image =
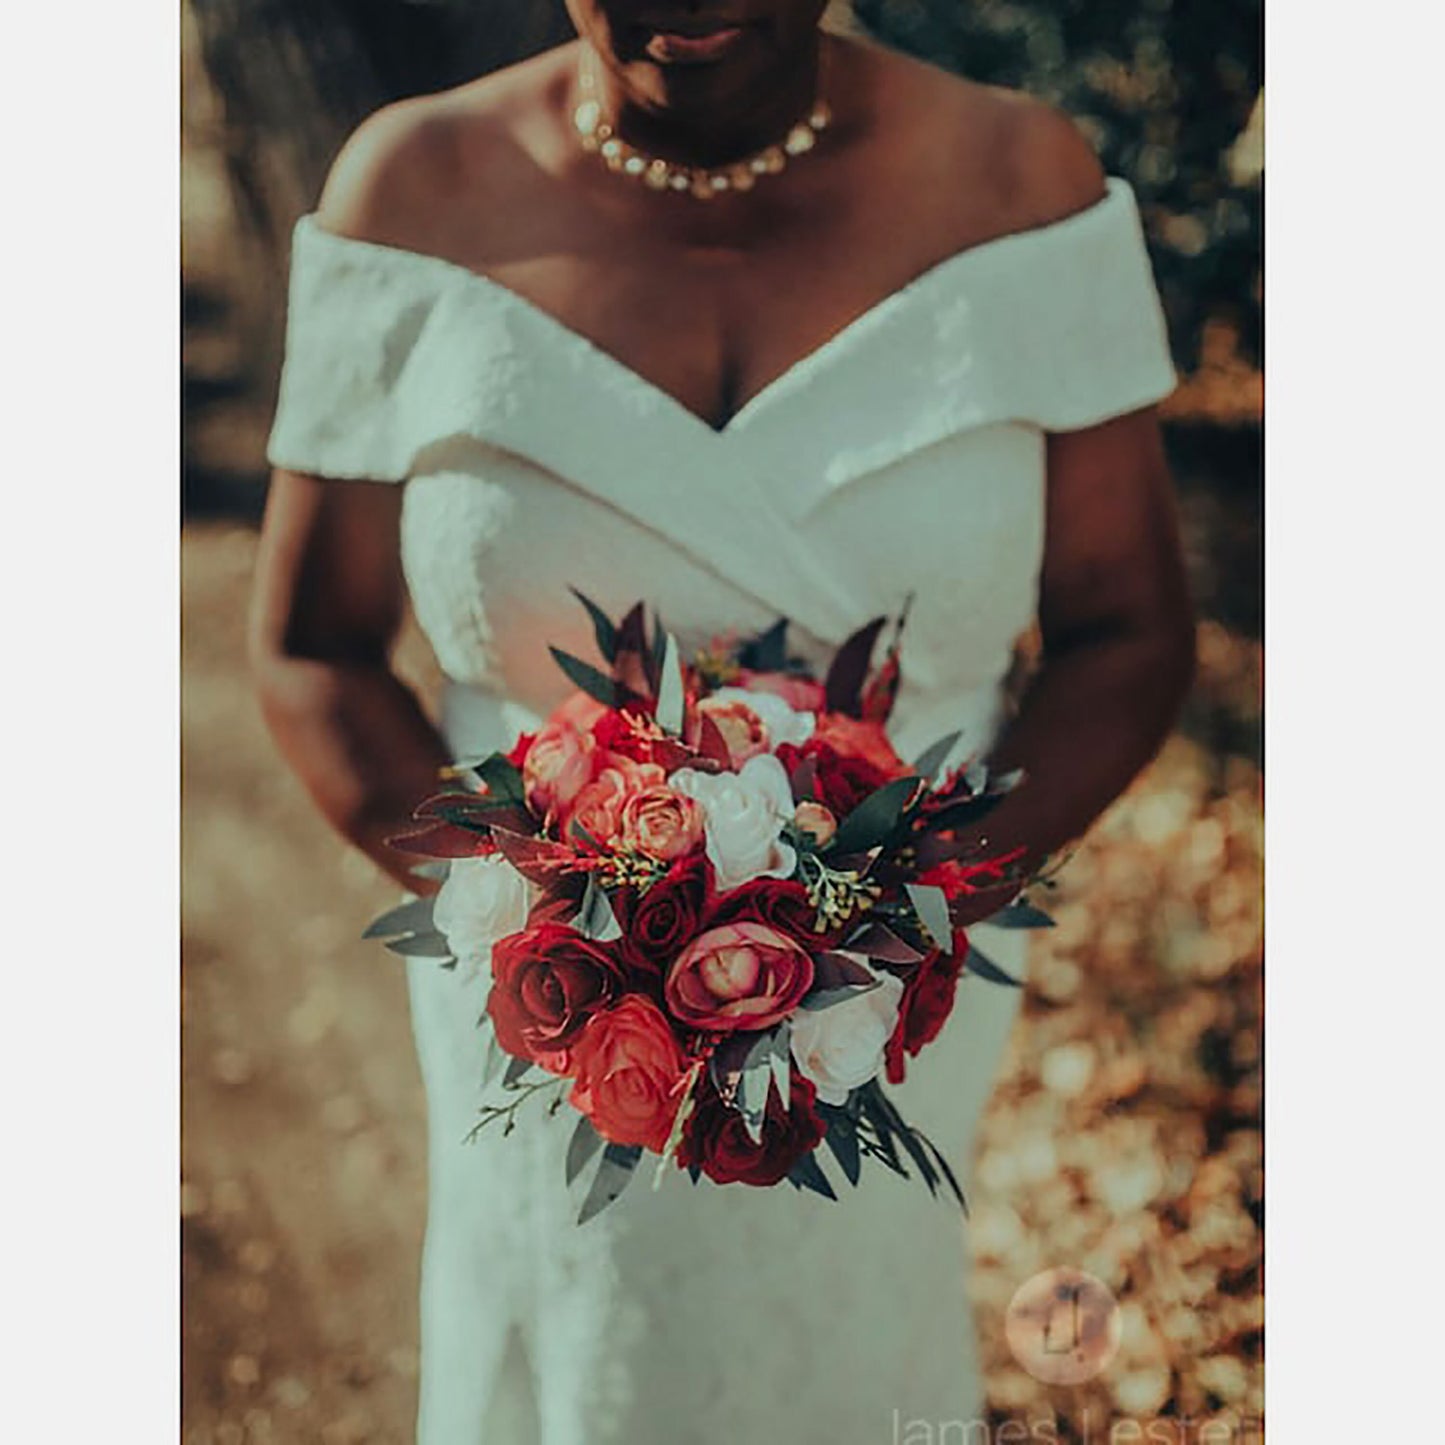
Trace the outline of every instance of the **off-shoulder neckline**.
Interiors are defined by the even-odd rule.
[[[440,256],[399,246],[348,236],[323,228],[314,212],[298,218],[295,237],[315,246],[371,258],[376,263],[429,271],[489,296],[495,302],[549,330],[558,339],[578,347],[650,399],[674,411],[716,442],[725,441],[828,360],[923,294],[971,268],[984,266],[1004,255],[1024,252],[1070,239],[1113,218],[1121,210],[1132,216],[1138,208],[1130,182],[1112,175],[1105,178],[1105,194],[1090,205],[1057,220],[968,245],[931,264],[853,316],[828,337],[795,360],[746,400],[720,427],[713,424],[663,388],[534,301],[493,276]]]

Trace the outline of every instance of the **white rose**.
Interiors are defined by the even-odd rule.
[[[815,1011],[802,1007],[791,1018],[791,1049],[798,1070],[816,1086],[819,1100],[832,1105],[844,1105],[850,1091],[874,1078],[883,1066],[885,1048],[897,1025],[903,982],[895,976],[869,968],[879,984],[853,998]]]
[[[697,801],[704,813],[707,857],[712,864],[719,892],[728,892],[757,877],[789,878],[796,867],[796,851],[778,837],[783,825],[792,817],[794,805],[787,775],[778,760],[769,754],[752,758],[736,773],[709,774],[686,768],[671,775],[668,784],[678,792]]]
[[[753,712],[767,729],[769,750],[775,750],[781,744],[801,745],[809,740],[815,731],[816,719],[812,714],[794,710],[780,697],[770,693],[726,686],[709,695],[713,700],[738,702]]]
[[[491,946],[498,939],[521,930],[525,924],[531,900],[530,886],[525,878],[500,856],[454,859],[434,904],[433,919],[436,929],[444,935],[464,974],[470,975],[489,962]]]

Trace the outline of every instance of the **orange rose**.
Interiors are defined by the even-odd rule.
[[[702,811],[697,803],[665,786],[653,786],[631,794],[623,802],[620,818],[620,840],[623,846],[634,849],[662,862],[670,862],[685,855],[702,844],[704,837],[704,821]]]
[[[591,1121],[604,1138],[616,1144],[639,1145],[662,1154],[672,1128],[688,1063],[662,1011],[647,998],[631,993],[606,1012],[593,1015],[570,1054],[574,1080],[569,1101]]]
[[[533,740],[523,763],[523,781],[527,803],[534,812],[545,816],[563,812],[594,777],[599,761],[599,753],[591,734],[581,733],[568,722],[554,719],[548,722]]]
[[[591,838],[604,847],[612,847],[621,840],[623,808],[631,797],[663,785],[666,776],[662,768],[653,764],[641,764],[616,754],[604,754],[605,764],[593,779],[574,798],[570,807],[564,810],[563,836],[570,834],[574,825],[583,829]]]

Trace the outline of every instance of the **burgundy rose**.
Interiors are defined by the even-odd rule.
[[[915,1056],[938,1036],[952,1011],[968,948],[966,936],[959,931],[954,954],[932,951],[918,964],[906,982],[899,1006],[899,1021],[885,1051],[887,1077],[891,1083],[901,1083],[905,1076],[905,1053]]]
[[[811,1082],[795,1071],[790,1082],[790,1107],[785,1111],[776,1088],[770,1090],[760,1144],[752,1141],[741,1112],[722,1099],[705,1070],[698,1081],[695,1105],[684,1126],[677,1159],[682,1167],[696,1167],[717,1183],[739,1182],[759,1186],[772,1186],[784,1179],[797,1161],[817,1146],[826,1129],[814,1108],[816,1092]]]
[[[708,916],[704,926],[709,929],[724,922],[745,921],[761,923],[814,951],[824,947],[836,940],[814,930],[817,912],[802,884],[793,881],[773,879],[757,879],[722,896]]]
[[[589,940],[568,925],[545,921],[497,941],[492,948],[493,986],[486,1006],[502,1047],[510,1054],[535,1060],[567,1050],[592,1014],[610,1005],[623,989],[622,966],[609,947]]]
[[[897,775],[885,771],[865,757],[839,753],[831,746],[815,737],[800,746],[784,744],[775,752],[790,777],[803,762],[811,760],[814,772],[814,793],[816,800],[825,804],[838,819],[843,819],[862,801]]]
[[[670,964],[699,931],[708,900],[706,863],[702,857],[682,858],[643,891],[631,887],[621,891],[614,897],[614,910],[624,931],[616,946],[623,961],[639,974],[659,983]]]

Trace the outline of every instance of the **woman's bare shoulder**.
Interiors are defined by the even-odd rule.
[[[559,69],[559,53],[553,51],[444,92],[402,100],[372,113],[349,137],[333,162],[316,209],[317,220],[328,230],[352,238],[421,251],[447,250],[438,231],[456,216],[457,198],[475,190],[480,177],[486,177],[493,188],[505,184],[508,171],[526,169],[516,164],[522,145],[522,136]]]
[[[1105,193],[1105,173],[1093,148],[1073,118],[1059,108],[1027,92],[973,80],[895,51],[869,46],[883,95],[892,96],[899,114],[906,118],[899,128],[929,155],[941,195],[954,194],[973,211],[986,210],[1000,235],[1049,224],[1096,203]]]

